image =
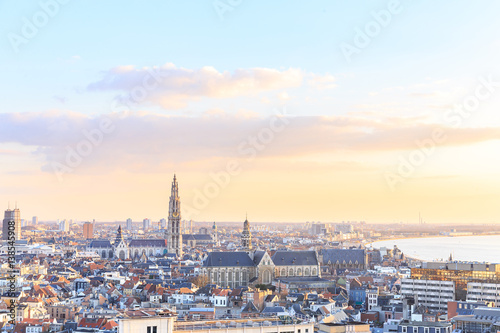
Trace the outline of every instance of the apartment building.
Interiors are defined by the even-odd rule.
[[[500,306],[500,284],[495,283],[477,282],[469,282],[467,285],[467,301],[474,302],[485,302],[490,303],[490,302],[494,303],[494,306]]]
[[[447,310],[448,302],[455,300],[455,281],[449,281],[426,280],[412,279],[402,279],[401,288],[401,294],[406,297],[415,297],[418,301],[418,303],[426,306],[435,311],[441,311],[446,312]]]

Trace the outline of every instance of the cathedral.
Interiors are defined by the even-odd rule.
[[[182,257],[183,252],[182,247],[183,242],[181,233],[182,227],[180,208],[180,200],[176,176],[174,174],[171,190],[171,194],[169,204],[169,208],[168,225],[165,233],[166,239],[133,239],[128,242],[123,238],[121,226],[118,227],[116,238],[112,244],[109,240],[94,240],[88,246],[87,250],[97,253],[104,259],[108,258],[113,259],[118,258],[124,260],[137,260],[144,255],[147,256],[162,256],[168,254],[174,254],[178,257]]]
[[[250,224],[246,218],[243,227],[243,231],[241,237],[241,251],[233,252],[210,252],[204,262],[202,269],[202,274],[206,275],[212,284],[217,284],[223,287],[235,288],[252,284],[271,284],[274,279],[303,278],[320,277],[320,264],[319,257],[316,251],[276,251],[272,257],[267,251],[259,250],[252,250],[252,239],[250,229]]]

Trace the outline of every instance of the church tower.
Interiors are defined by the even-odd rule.
[[[118,228],[117,233],[113,247],[115,255],[115,257],[124,260],[129,259],[129,251],[128,246],[126,242],[123,237],[122,233],[121,224]]]
[[[218,242],[218,232],[216,224],[216,222],[214,221],[212,229],[212,239],[215,244],[219,243]]]
[[[245,221],[241,238],[241,244],[243,249],[246,250],[251,250],[252,248],[252,239],[250,230],[250,226],[247,217]]]
[[[167,233],[167,237],[168,253],[176,253],[177,257],[182,257],[182,234],[181,232],[182,228],[181,223],[180,204],[180,200],[178,192],[178,184],[176,179],[176,175],[174,174],[171,191],[169,206],[169,211]]]

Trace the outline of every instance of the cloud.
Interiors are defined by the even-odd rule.
[[[120,91],[124,94],[119,97],[123,99],[135,102],[148,102],[154,104],[158,104],[167,109],[176,109],[184,107],[189,100],[195,100],[202,97],[217,98],[227,98],[252,95],[262,92],[301,86],[305,74],[300,69],[290,68],[282,71],[268,68],[237,69],[233,72],[225,71],[221,72],[212,67],[207,66],[199,69],[189,69],[177,67],[170,63],[159,67],[152,67],[136,68],[132,66],[124,66],[116,67],[104,72],[102,79],[88,85],[87,90],[92,91]]]
[[[160,169],[166,165],[195,164],[210,160],[236,158],[245,159],[249,156],[242,153],[242,144],[249,148],[249,137],[257,138],[263,129],[270,128],[272,118],[259,116],[243,109],[238,115],[225,114],[222,110],[213,110],[200,117],[177,117],[138,113],[121,116],[117,114],[104,115],[92,118],[78,113],[0,113],[0,143],[16,143],[27,146],[36,147],[34,153],[46,160],[43,170],[49,171],[52,162],[63,162],[69,148],[75,149],[82,141],[88,140],[86,134],[98,128],[103,119],[108,119],[114,130],[104,135],[102,141],[93,148],[92,153],[85,157],[85,165],[99,169],[151,170],[155,168]],[[375,119],[352,115],[341,117],[286,117],[288,124],[282,131],[273,134],[273,138],[261,150],[257,150],[257,158],[281,158],[327,154],[341,158],[346,151],[363,154],[387,151],[416,149],[416,141],[431,138],[435,128],[442,128],[447,138],[442,146],[463,146],[487,141],[500,139],[500,128],[454,128],[420,122],[412,118],[397,118]]]
[[[337,84],[333,83],[336,81],[333,75],[329,74],[323,75],[313,74],[309,74],[310,78],[308,80],[308,84],[313,87],[319,90],[332,89],[337,87]]]

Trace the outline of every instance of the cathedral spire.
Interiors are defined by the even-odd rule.
[[[169,204],[169,211],[167,233],[167,237],[168,253],[176,253],[177,256],[182,257],[182,236],[181,232],[182,228],[181,223],[180,200],[176,175],[174,173],[171,189],[171,194]]]

